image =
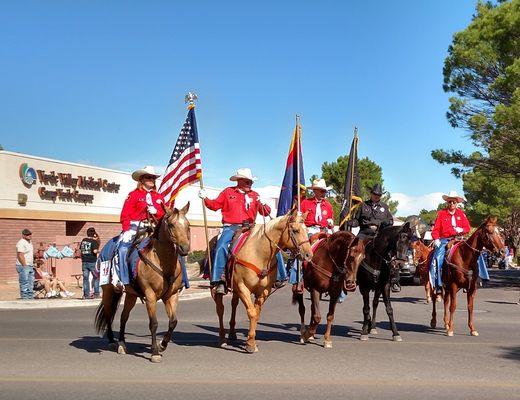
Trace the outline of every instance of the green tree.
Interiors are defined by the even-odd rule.
[[[455,34],[444,65],[444,91],[456,94],[450,100],[450,105],[447,117],[451,125],[467,130],[473,143],[480,151],[467,155],[455,150],[434,150],[431,155],[441,163],[457,165],[451,170],[457,176],[476,167],[487,168],[499,174],[507,174],[519,180],[520,174],[520,0],[513,0],[508,2],[500,1],[496,6],[490,2],[479,2],[473,20],[466,29]]]
[[[472,226],[478,226],[488,216],[492,215],[497,217],[502,224],[508,223],[513,210],[520,210],[520,186],[514,183],[514,179],[508,176],[499,177],[482,169],[477,167],[472,172],[468,172],[462,175],[464,189],[468,202],[466,208],[466,212]]]
[[[341,205],[343,200],[342,196],[349,156],[345,156],[340,156],[335,162],[324,162],[322,165],[322,178],[326,180],[327,184],[332,187],[336,195],[336,201],[332,201],[335,217],[339,221],[339,213],[341,209]],[[362,194],[362,198],[366,199],[370,197],[369,189],[376,183],[383,185],[382,169],[378,164],[366,157],[358,160],[358,171],[360,179],[360,183]],[[387,203],[391,211],[394,215],[397,209],[398,202],[390,199],[390,196],[387,192],[381,199]]]

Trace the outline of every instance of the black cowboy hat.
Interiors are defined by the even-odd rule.
[[[382,191],[382,188],[380,184],[379,183],[375,183],[372,188],[369,188],[370,192],[371,193],[380,196],[382,196],[385,192]]]

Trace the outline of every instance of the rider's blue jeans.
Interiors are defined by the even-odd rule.
[[[226,264],[228,259],[229,251],[229,246],[232,240],[234,233],[242,226],[238,225],[230,225],[223,227],[221,235],[217,241],[215,252],[215,256],[212,270],[210,279],[211,283],[216,283],[225,281],[224,273]]]
[[[442,288],[442,268],[446,252],[446,246],[450,239],[441,239],[441,243],[439,247],[435,247],[433,257],[430,266],[430,273],[429,275],[431,287],[435,289],[439,289]]]
[[[479,277],[483,280],[489,280],[489,276],[487,268],[486,255],[483,253],[481,253],[477,261],[479,273]]]

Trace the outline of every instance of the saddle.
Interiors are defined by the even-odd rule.
[[[233,275],[235,260],[235,256],[238,252],[243,246],[247,240],[254,224],[245,224],[239,229],[235,232],[229,246],[229,256],[225,268],[225,275],[226,287],[227,291],[232,291],[233,284]]]

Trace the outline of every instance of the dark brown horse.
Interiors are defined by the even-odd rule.
[[[190,248],[190,225],[185,216],[189,208],[189,202],[183,209],[179,210],[165,207],[165,214],[156,227],[156,231],[151,239],[151,244],[143,251],[138,275],[134,283],[125,287],[126,294],[120,324],[119,340],[117,344],[117,350],[119,354],[126,354],[125,328],[130,312],[133,308],[138,297],[144,298],[149,318],[149,326],[152,338],[152,362],[161,362],[161,354],[166,348],[171,338],[172,333],[177,324],[176,310],[182,285],[182,274],[178,255],[186,256]],[[112,323],[120,301],[122,293],[116,291],[112,284],[103,285],[103,294],[102,301],[97,310],[95,322],[98,333],[106,332],[110,345],[116,345],[112,328]],[[156,335],[158,324],[156,314],[156,305],[158,300],[163,300],[169,320],[168,329],[160,344],[158,344]]]
[[[485,247],[488,251],[500,252],[504,251],[504,243],[496,225],[496,218],[488,217],[475,231],[469,238],[460,242],[454,250],[450,260],[445,259],[442,269],[442,278],[444,290],[444,322],[448,337],[454,335],[454,317],[457,304],[457,294],[460,289],[467,289],[467,294],[468,325],[471,336],[478,336],[478,332],[475,328],[473,322],[473,314],[474,300],[477,290],[478,268],[477,260]],[[434,328],[436,324],[435,316],[432,312],[432,318],[431,324]]]
[[[319,305],[320,299],[320,294],[328,292],[330,301],[327,316],[327,326],[324,338],[324,348],[332,348],[331,329],[336,305],[342,290],[354,291],[356,287],[356,281],[357,269],[364,255],[364,245],[362,241],[349,232],[340,231],[333,234],[329,237],[321,240],[314,252],[312,260],[305,265],[303,271],[304,286],[311,294],[311,316],[309,328],[305,330],[305,307],[302,293],[293,292],[293,303],[298,302],[301,322],[301,333],[300,342],[305,343],[313,340],[318,326],[321,320]]]

